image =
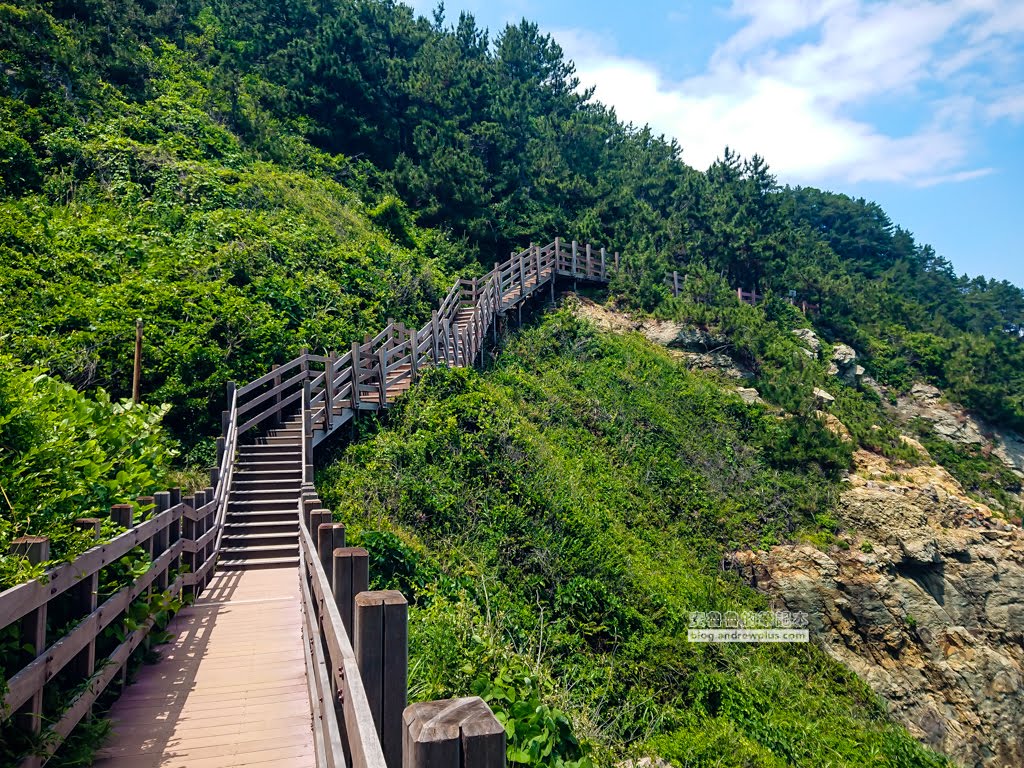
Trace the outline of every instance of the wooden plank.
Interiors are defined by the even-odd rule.
[[[260,764],[313,768],[315,756],[302,627],[300,581],[293,570],[220,572],[195,604],[182,610],[168,629],[177,636],[161,664],[141,670],[139,682],[129,687],[110,713],[115,735],[93,764],[98,768],[121,766],[233,766]]]

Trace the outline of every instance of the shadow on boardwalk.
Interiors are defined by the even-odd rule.
[[[176,636],[163,650],[161,663],[143,668],[136,683],[128,687],[111,712],[114,733],[94,764],[99,768],[225,768],[250,765],[314,767],[311,713],[302,645],[298,577],[294,569],[224,571],[216,575],[194,605],[181,610],[168,629]]]

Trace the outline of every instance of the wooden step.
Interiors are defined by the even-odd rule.
[[[297,494],[300,490],[301,480],[295,477],[277,478],[260,478],[246,477],[244,473],[238,473],[233,477],[232,492],[252,492],[264,490],[290,490]]]
[[[298,539],[298,529],[288,532],[284,532],[236,533],[232,531],[225,530],[222,542],[222,550],[255,547],[270,545],[297,545]]]
[[[298,556],[298,543],[297,538],[294,542],[285,544],[263,544],[255,546],[233,547],[222,546],[220,552],[221,556],[228,560],[249,560]]]
[[[249,456],[284,455],[293,456],[297,454],[301,455],[301,443],[297,443],[293,446],[279,443],[255,443],[239,446],[239,456]]]
[[[279,568],[288,568],[293,569],[297,567],[299,563],[298,555],[293,557],[284,557],[249,559],[244,558],[234,559],[218,559],[217,568],[224,571],[249,570]]]
[[[292,463],[283,468],[262,468],[266,465],[252,465],[247,463],[239,465],[233,477],[235,481],[240,483],[268,481],[294,481],[296,485],[300,485],[302,480],[302,470],[299,463]]]
[[[234,522],[229,518],[225,521],[224,536],[266,533],[270,534],[287,533],[298,535],[299,523],[297,516],[290,520],[270,521]]]
[[[229,505],[225,520],[232,523],[249,522],[289,522],[298,519],[297,503],[293,504],[289,503],[285,506],[266,506],[258,502],[244,502],[234,506]],[[274,503],[279,505],[279,501]]]
[[[280,507],[294,507],[298,502],[301,491],[297,484],[282,488],[231,488],[231,495],[227,504],[244,504],[265,502]]]

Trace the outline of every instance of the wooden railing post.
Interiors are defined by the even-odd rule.
[[[408,658],[408,603],[399,591],[389,590],[358,593],[355,598],[353,646],[360,675],[384,754],[388,768],[400,768],[402,760],[402,718],[407,702]]]
[[[203,533],[206,533],[215,528],[217,516],[216,504],[204,515]],[[213,555],[216,538],[214,537],[209,540],[203,547],[202,563],[205,564]],[[214,487],[207,487],[205,490],[205,502],[208,506],[215,500],[216,492]],[[207,570],[202,580],[201,587],[204,590],[213,576],[213,569]]]
[[[554,241],[554,249],[551,261],[550,290],[550,300],[552,304],[556,301],[556,284],[560,267],[561,251],[561,237],[556,237]]]
[[[586,255],[586,262],[585,277],[591,277],[593,272],[592,257],[592,247],[590,243],[587,243],[585,251]]]
[[[155,513],[154,505],[155,501],[153,496],[142,496],[136,498],[136,503],[139,510],[140,523],[146,519],[152,518]],[[154,560],[157,555],[154,551],[155,542],[154,537],[150,537],[143,546],[149,556],[150,560]],[[147,592],[149,595],[152,591],[151,587]],[[149,512],[142,512],[148,507]]]
[[[673,270],[673,296],[678,298],[679,293],[679,289],[678,272]]]
[[[311,383],[309,377],[303,381],[302,400],[302,410],[301,415],[303,427],[302,435],[303,445],[302,457],[303,461],[303,480],[313,482],[313,473],[312,418],[310,402],[311,398]]]
[[[74,616],[82,617],[90,615],[98,606],[99,570],[83,578],[69,591],[73,605]],[[88,680],[95,671],[96,642],[94,636],[77,655],[69,663],[72,674],[79,680]],[[75,521],[75,527],[89,533],[93,539],[99,539],[102,521],[98,518],[82,518]],[[90,718],[92,708],[90,707],[84,718]]]
[[[494,716],[484,701],[477,696],[457,699],[416,703],[407,707],[403,715],[403,768],[505,768],[505,728]]]
[[[368,551],[362,548],[342,547],[334,550],[332,567],[333,573],[331,577],[335,601],[349,638],[353,637],[353,616],[355,595],[368,590]]]
[[[342,524],[336,544],[335,537],[335,526],[332,513],[328,510],[321,509],[312,513],[310,520],[311,524],[310,531],[313,541],[317,543],[317,551],[329,581],[332,576],[332,558],[334,549],[344,547],[344,528]]]
[[[571,271],[573,279],[573,290],[577,291],[577,283],[576,279],[578,270],[578,242],[573,239],[571,246],[572,253],[571,256]]]
[[[518,259],[518,265],[520,289],[518,302],[521,306],[526,294],[525,260],[524,254],[520,253],[521,254],[514,254],[514,258]]]
[[[606,248],[602,247],[600,250],[600,276],[602,280],[606,280]]]
[[[433,362],[436,367],[440,362],[440,344],[439,333],[440,329],[438,311],[433,309],[431,317],[431,334],[433,354]]]
[[[154,536],[154,557],[158,557],[168,550],[170,543],[171,524],[169,524]],[[155,505],[154,516],[158,516],[171,508],[171,493],[167,491],[154,493],[154,501]],[[161,591],[167,590],[169,583],[168,570],[166,567],[156,579],[156,588]]]
[[[230,410],[231,404],[234,398],[237,387],[235,381],[228,381],[226,384],[226,402],[227,410],[230,419]],[[228,430],[228,422],[226,421],[222,426],[222,435],[226,437]]]
[[[187,514],[189,507],[195,509],[197,500],[195,496],[186,496],[181,499],[186,508],[183,512],[182,519],[182,527],[181,538],[186,542],[196,541],[197,521],[193,519],[194,515]],[[193,552],[187,552],[183,554],[184,566],[190,574],[194,574],[196,569],[196,563],[197,555]],[[196,592],[194,586],[186,586],[186,593],[194,595]]]
[[[277,408],[274,418],[274,424],[279,427],[283,421],[281,412],[279,408],[282,397],[280,391],[273,398],[274,407]],[[282,380],[280,375],[275,375],[272,382],[272,388],[277,389],[280,385]],[[276,371],[281,367],[277,364],[273,364],[271,368],[272,371]]]
[[[22,644],[32,646],[34,658],[42,655],[46,648],[47,602],[26,614],[20,621],[20,639]],[[33,536],[24,536],[15,539],[10,543],[9,551],[11,555],[24,557],[33,565],[39,565],[50,560],[50,542],[47,537]],[[42,729],[43,697],[43,686],[40,686],[18,712],[16,716],[21,728],[33,734],[39,734]],[[42,764],[38,758],[30,758],[21,765],[37,766]]]
[[[337,359],[334,352],[329,352],[326,366],[325,377],[325,404],[326,408],[325,412],[326,428],[327,433],[330,433],[333,426],[334,408],[333,404],[335,392],[334,387],[334,380],[336,373],[336,367]]]
[[[353,342],[351,346],[352,384],[352,394],[351,401],[353,410],[359,409],[360,404],[360,392],[359,388],[360,380],[360,346],[358,342]]]
[[[312,527],[312,515],[322,509],[322,502],[313,490],[308,493],[303,493],[301,500],[302,508],[302,521],[308,531],[313,535],[316,529]]]

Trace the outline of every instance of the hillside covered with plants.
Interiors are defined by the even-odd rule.
[[[640,335],[604,335],[563,308],[512,339],[494,365],[481,374],[467,370],[433,371],[390,416],[388,426],[355,443],[316,478],[326,503],[368,551],[378,588],[400,588],[414,604],[410,619],[413,695],[423,700],[479,692],[506,723],[514,762],[570,766],[610,765],[627,757],[657,755],[683,766],[888,765],[945,765],[944,760],[918,747],[864,684],[814,645],[705,645],[685,641],[690,612],[766,610],[766,599],[720,568],[727,551],[792,539],[827,540],[836,528],[831,516],[839,474],[848,465],[852,449],[813,418],[780,418],[764,405],[747,405],[712,376],[692,372]],[[788,331],[785,321],[765,324]]]
[[[507,720],[514,763],[601,766],[646,749],[682,765],[942,765],[944,760],[918,746],[862,681],[814,647],[702,647],[680,640],[690,611],[764,609],[767,600],[719,567],[726,552],[787,542],[836,543],[835,499],[856,448],[912,464],[922,456],[900,436],[875,389],[839,385],[791,332],[811,325],[826,343],[844,341],[892,397],[926,381],[994,427],[1024,430],[1024,291],[1008,282],[965,276],[871,202],[828,191],[780,186],[764,158],[724,154],[707,170],[687,166],[680,143],[626,123],[582,89],[556,41],[528,21],[491,31],[439,10],[426,19],[394,0],[150,0],[0,0],[0,553],[20,534],[50,535],[56,561],[71,558],[90,544],[72,523],[209,467],[227,380],[248,381],[305,349],[340,350],[394,318],[415,327],[425,320],[455,276],[482,275],[511,250],[560,236],[607,245],[623,253],[623,269],[600,298],[635,313],[715,331],[768,404],[745,404],[715,378],[691,372],[640,336],[603,334],[565,308],[513,336],[484,371],[433,371],[381,424],[367,423],[317,476],[321,492],[375,559],[371,570],[412,600],[412,682],[418,699],[478,692]],[[977,498],[995,498],[1019,520],[1020,479],[983,451],[951,446],[921,426],[920,443]],[[144,321],[142,404],[129,403],[136,318]],[[815,390],[824,386],[836,397],[830,409],[852,433],[849,443],[824,427]],[[0,589],[40,573],[17,558],[0,556]],[[791,292],[821,309],[809,320],[779,298]],[[738,285],[769,297],[757,308],[736,304]],[[683,296],[671,299],[664,278],[674,270],[683,277]]]

